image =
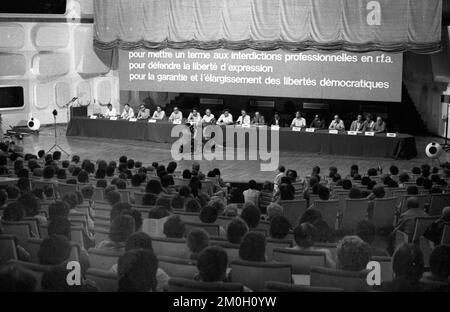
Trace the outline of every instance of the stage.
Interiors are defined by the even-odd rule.
[[[385,133],[372,136],[367,136],[361,133],[356,135],[348,135],[346,131],[338,134],[330,134],[328,130],[319,130],[314,133],[308,133],[303,130],[297,133],[289,128],[281,128],[276,131],[268,129],[262,137],[261,133],[264,128],[253,127],[247,128],[230,126],[222,128],[223,135],[222,142],[234,141],[233,146],[239,148],[249,148],[249,140],[256,140],[255,146],[260,146],[262,141],[271,149],[271,130],[279,142],[279,150],[305,153],[327,154],[337,156],[370,157],[381,157],[397,159],[411,159],[417,156],[415,137],[405,134],[396,134],[396,137],[388,137]],[[125,120],[89,119],[90,118],[73,117],[68,125],[67,136],[96,137],[100,138],[148,141],[156,143],[174,143],[179,138],[172,136],[173,123],[166,122],[150,123],[146,121],[129,122]],[[239,144],[235,137],[235,133],[239,137],[248,136],[247,143]]]
[[[72,155],[78,155],[83,159],[87,158],[93,160],[101,159],[110,160],[118,160],[120,156],[126,155],[130,158],[141,161],[147,166],[156,161],[165,164],[172,161],[171,152],[171,144],[163,143],[154,143],[146,141],[77,137],[66,137],[67,126],[58,124],[57,132],[59,145]],[[424,151],[426,145],[431,141],[443,142],[441,138],[429,137],[416,137],[418,156],[411,160],[395,160],[387,158],[373,157],[360,157],[338,156],[310,153],[301,153],[290,151],[283,151],[279,152],[280,164],[298,171],[299,175],[303,177],[310,174],[312,166],[320,166],[325,173],[330,166],[335,166],[339,168],[341,174],[346,175],[351,165],[358,164],[361,172],[366,172],[370,168],[380,165],[386,170],[393,164],[397,165],[401,170],[409,170],[414,166],[419,166],[424,163],[432,164],[426,157]],[[251,179],[261,182],[274,179],[276,172],[260,172],[260,161],[199,161],[204,173],[216,167],[221,169],[224,179],[228,181],[247,182]],[[36,153],[41,149],[49,149],[54,143],[54,134],[53,127],[49,126],[41,128],[40,134],[27,137],[17,144],[23,146],[25,152]],[[183,161],[177,164],[179,169],[190,168],[192,161]],[[450,161],[450,153],[440,158],[442,162]]]

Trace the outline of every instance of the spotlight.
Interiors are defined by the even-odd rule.
[[[429,143],[425,149],[425,152],[428,158],[433,159],[437,159],[441,156],[443,152],[443,148],[442,147],[439,143],[435,142],[431,142],[430,145]]]

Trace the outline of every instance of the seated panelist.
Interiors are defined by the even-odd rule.
[[[206,109],[205,114],[200,122],[205,125],[210,125],[215,124],[215,116],[212,114],[210,109]]]
[[[373,128],[373,131],[376,133],[386,133],[387,131],[386,124],[383,120],[382,117],[378,116]]]
[[[372,115],[371,114],[367,114],[366,116],[366,120],[363,125],[363,132],[372,132],[374,127],[375,123],[372,119]]]
[[[264,116],[262,116],[259,112],[255,112],[255,115],[252,120],[252,124],[257,126],[260,125],[265,125],[265,120]]]
[[[128,120],[135,117],[134,111],[130,106],[129,104],[125,104],[124,110],[123,111],[121,115],[121,118],[127,120]]]
[[[342,121],[338,115],[335,115],[334,118],[329,127],[329,130],[336,130],[341,131],[345,130],[345,126],[343,121]]]
[[[183,118],[183,115],[181,111],[179,111],[178,107],[174,107],[174,109],[172,113],[169,117],[169,121],[172,122],[182,122]]]
[[[229,110],[224,110],[223,114],[220,116],[217,122],[217,125],[229,125],[233,124],[233,117],[229,112]]]
[[[150,109],[149,109],[143,104],[141,104],[140,107],[137,118],[139,120],[145,120],[150,118]]]
[[[317,114],[314,119],[311,123],[310,128],[319,129],[325,129],[326,127],[325,122],[321,117],[321,116]]]
[[[240,115],[236,123],[236,124],[240,125],[244,125],[249,126],[251,125],[251,119],[249,115],[248,116],[246,110],[242,110],[241,113],[241,117]]]
[[[187,122],[191,124],[192,125],[197,125],[201,124],[202,118],[200,114],[196,108],[194,108],[188,117]]]
[[[302,128],[306,128],[306,119],[302,117],[302,115],[300,111],[296,112],[296,115],[291,124],[291,128],[293,127]]]
[[[161,106],[158,105],[155,112],[154,113],[152,117],[152,119],[162,121],[160,120],[164,120],[166,116],[165,113],[165,111],[163,111]]]
[[[275,112],[275,113],[271,121],[271,126],[285,127],[285,123],[278,112]]]
[[[116,112],[115,108],[113,108],[112,104],[108,104],[106,109],[104,113],[104,116],[107,118],[115,117],[117,116],[117,112]]]
[[[350,131],[356,131],[360,132],[363,131],[364,125],[363,116],[360,114],[359,113],[356,120],[352,122],[350,129]]]

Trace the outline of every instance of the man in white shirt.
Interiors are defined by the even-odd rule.
[[[228,125],[233,124],[233,117],[229,112],[229,110],[225,110],[218,120],[217,123],[219,125]]]
[[[157,106],[156,110],[153,115],[152,119],[161,121],[162,120],[166,117],[165,112],[163,111],[161,106]]]
[[[302,117],[301,112],[297,111],[299,112],[296,112],[296,116],[293,120],[291,124],[291,128],[293,127],[302,128],[306,128],[306,122],[305,118]]]
[[[205,114],[202,119],[202,124],[206,125],[210,124],[214,124],[215,122],[215,116],[212,114],[210,109],[207,109],[205,112]]]
[[[249,115],[248,116],[245,110],[243,110],[241,111],[241,115],[238,119],[236,123],[239,125],[243,125],[250,126],[251,124],[251,119]]]
[[[200,124],[202,120],[202,118],[200,114],[196,108],[194,108],[188,117],[187,122],[191,124],[196,126]]]
[[[140,109],[138,113],[137,119],[142,120],[148,120],[146,119],[150,118],[150,113],[151,115],[150,109],[146,108],[147,107],[143,104],[141,104],[140,107]]]
[[[121,118],[127,120],[128,120],[135,117],[134,111],[130,106],[129,104],[125,104],[124,110],[123,111],[121,115]]]
[[[255,115],[252,121],[253,124],[257,126],[261,125],[265,125],[265,120],[264,116],[262,116],[259,112],[255,112]]]
[[[107,118],[115,117],[117,116],[117,112],[116,112],[115,108],[113,108],[112,104],[108,104],[107,107],[106,112],[105,110],[104,116]]]
[[[329,127],[329,130],[336,130],[340,131],[345,130],[345,126],[343,121],[342,121],[338,115],[336,115],[335,114],[334,119],[331,123]]]
[[[183,119],[183,115],[182,112],[179,111],[178,107],[174,107],[174,110],[172,114],[170,115],[169,120],[171,122],[179,122],[181,123]]]

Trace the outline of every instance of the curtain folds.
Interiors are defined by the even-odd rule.
[[[94,4],[95,24],[95,45],[101,49],[119,48],[129,50],[141,48],[153,49],[176,48],[216,49],[221,48],[237,50],[244,49],[269,50],[282,49],[297,51],[313,49],[328,50],[345,50],[355,52],[363,52],[377,50],[392,52],[412,51],[418,53],[432,53],[441,49],[442,0],[380,0],[376,1],[362,0],[175,0],[95,0]]]

